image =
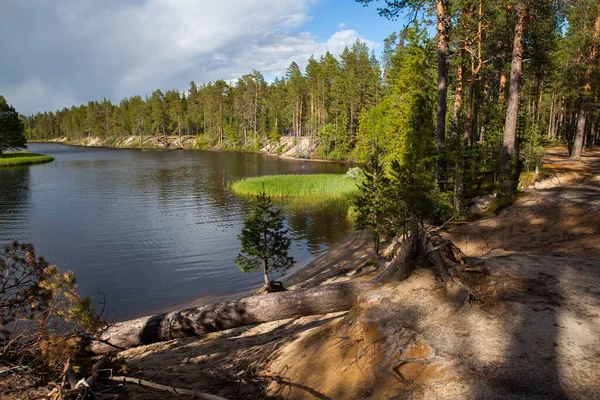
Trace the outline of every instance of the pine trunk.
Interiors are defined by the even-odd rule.
[[[577,128],[573,145],[571,152],[570,158],[578,161],[581,157],[582,152],[584,143],[584,139],[586,122],[586,112],[583,100],[580,100],[579,114],[577,122]]]
[[[458,136],[458,131],[459,117],[460,109],[462,104],[463,88],[463,79],[464,69],[462,64],[462,60],[464,51],[461,47],[458,54],[459,61],[459,65],[457,71],[456,86],[456,90],[454,104],[453,108],[452,129],[451,136],[453,140]]]
[[[519,0],[518,4],[512,60],[511,67],[509,93],[504,134],[501,171],[502,190],[503,194],[513,193],[516,189],[516,182],[514,182],[513,169],[515,147],[515,143],[517,128],[520,91],[520,85],[522,70],[524,39],[525,21],[527,13],[525,2],[524,0]]]
[[[473,107],[474,95],[476,83],[476,75],[471,75],[469,82],[469,91],[467,101],[467,110],[465,124],[464,137],[463,135],[464,147],[466,148],[470,147],[472,143],[472,135],[473,127],[472,129],[473,113]]]
[[[437,0],[436,11],[437,9],[437,29],[438,37],[437,44],[438,78],[438,98],[437,111],[436,134],[436,145],[438,156],[435,173],[438,184],[442,189],[445,178],[445,124],[447,104],[447,78],[446,61],[448,48],[447,32],[445,22],[446,16],[443,0]]]

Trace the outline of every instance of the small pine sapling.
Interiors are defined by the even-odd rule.
[[[267,274],[271,271],[283,272],[293,267],[295,263],[294,259],[287,254],[291,244],[291,240],[287,235],[288,231],[284,227],[284,217],[280,209],[274,207],[271,198],[267,196],[263,187],[262,191],[254,201],[251,210],[245,218],[242,230],[238,237],[241,243],[242,248],[235,261],[236,265],[244,272],[250,272],[263,271],[265,284],[265,291],[272,291],[273,285]]]

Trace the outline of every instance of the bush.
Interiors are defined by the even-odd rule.
[[[358,182],[363,173],[362,169],[359,167],[355,167],[351,168],[346,172],[345,177],[354,181],[354,182]]]
[[[72,365],[83,355],[83,338],[98,332],[104,324],[91,306],[91,298],[80,298],[76,291],[76,281],[73,273],[69,271],[61,273],[56,266],[50,264],[42,258],[37,258],[32,245],[15,242],[0,251],[0,341],[2,348],[2,362],[29,368],[35,374],[49,376],[55,379],[69,359]]]

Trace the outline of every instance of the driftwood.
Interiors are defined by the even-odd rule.
[[[419,226],[396,255],[387,268],[371,281],[363,282],[346,282],[290,291],[268,294],[193,308],[120,322],[108,327],[99,337],[91,342],[90,349],[93,353],[100,354],[122,350],[138,346],[177,338],[202,335],[206,333],[290,318],[344,311],[349,310],[362,293],[392,281],[400,281],[409,277],[418,258],[426,260],[435,267],[436,273],[442,282],[457,281],[458,272],[454,266],[463,262],[464,254],[451,242],[442,238],[433,231],[428,232]]]

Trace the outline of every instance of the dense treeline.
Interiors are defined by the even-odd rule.
[[[559,140],[568,144],[573,158],[580,157],[582,149],[598,142],[600,79],[598,52],[600,37],[600,3],[596,0],[492,0],[387,1],[379,14],[392,19],[407,12],[414,20],[410,27],[385,39],[382,59],[378,60],[360,40],[336,58],[329,52],[317,59],[311,57],[303,72],[294,61],[288,68],[285,76],[268,83],[258,70],[243,76],[232,84],[221,80],[198,86],[192,81],[185,92],[156,90],[144,99],[139,96],[123,99],[118,106],[107,100],[35,115],[26,120],[28,138],[35,139],[98,137],[108,139],[137,135],[159,137],[169,135],[196,135],[198,146],[228,149],[258,149],[281,135],[309,138],[317,147],[315,157],[365,162],[376,146],[381,148],[388,159],[397,158],[425,171],[434,170],[439,189],[456,205],[490,181],[499,183],[503,192],[514,192],[519,172],[537,168],[546,141]],[[436,39],[428,36],[421,21],[433,22],[437,29]],[[357,0],[368,5],[373,0]]]
[[[29,136],[33,139],[46,139],[60,137],[79,139],[86,137],[117,138],[132,135],[198,135],[205,146],[233,149],[256,149],[262,147],[269,138],[281,135],[308,136],[331,142],[325,155],[336,152],[332,157],[343,158],[356,136],[360,111],[369,109],[378,102],[383,87],[378,61],[365,44],[358,41],[350,48],[346,48],[338,59],[328,52],[318,60],[311,58],[303,73],[294,61],[288,68],[285,76],[267,83],[259,71],[244,75],[231,85],[222,80],[198,86],[195,82],[191,82],[186,92],[156,90],[144,99],[139,96],[123,99],[118,106],[105,99],[101,102],[90,102],[86,105],[75,106],[52,113],[41,113],[31,118]]]

